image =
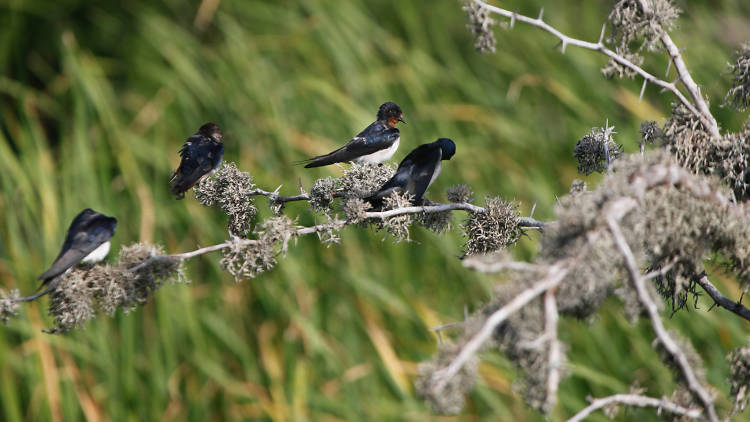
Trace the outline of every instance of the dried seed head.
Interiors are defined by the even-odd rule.
[[[641,140],[641,144],[649,144],[653,145],[658,140],[662,139],[664,135],[664,132],[658,124],[654,121],[644,121],[641,125],[640,130]]]
[[[257,212],[253,204],[253,200],[249,195],[250,191],[256,188],[249,173],[240,171],[234,163],[224,163],[212,177],[203,178],[194,190],[196,198],[201,204],[208,206],[217,205],[229,218],[228,228],[232,234],[239,235],[245,235],[250,229],[251,223]]]
[[[447,198],[450,202],[455,203],[460,203],[471,202],[473,194],[472,190],[470,186],[466,184],[460,184],[447,188],[446,192]]]
[[[750,42],[746,42],[741,49],[736,52],[738,57],[735,63],[729,66],[729,69],[734,75],[731,88],[728,91],[724,100],[725,105],[729,104],[738,111],[745,111],[750,105]]]
[[[0,289],[0,320],[3,324],[7,323],[10,318],[18,315],[18,309],[19,305],[16,301],[20,296],[18,289],[14,289],[7,293]]]
[[[606,124],[604,128],[593,128],[591,132],[578,141],[575,147],[573,155],[578,161],[578,172],[585,175],[589,175],[593,172],[603,173],[610,167],[612,162],[617,159],[622,155],[623,147],[619,145],[613,140],[614,126],[610,127]]]
[[[522,233],[519,227],[519,217],[518,208],[519,204],[502,200],[498,197],[487,197],[486,202],[486,212],[469,213],[469,217],[462,225],[467,239],[464,246],[465,256],[479,253],[486,253],[495,251],[517,242]]]

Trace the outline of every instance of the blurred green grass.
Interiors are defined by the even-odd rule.
[[[627,151],[636,151],[640,120],[664,118],[673,99],[650,86],[639,105],[640,80],[606,81],[599,73],[604,57],[571,48],[561,56],[552,37],[520,24],[512,31],[497,30],[498,53],[484,56],[474,52],[459,2],[328,0],[264,2],[255,0],[89,2],[82,0],[1,0],[0,13],[0,235],[0,276],[3,288],[32,292],[35,278],[55,257],[71,217],[87,206],[119,218],[115,245],[147,240],[164,244],[169,252],[182,252],[225,239],[225,220],[218,210],[201,207],[190,195],[184,202],[171,199],[166,185],[183,139],[206,121],[217,121],[225,131],[226,157],[251,173],[262,187],[291,193],[321,177],[341,174],[338,168],[306,170],[289,165],[293,161],[331,150],[373,120],[378,104],[391,99],[406,111],[398,160],[416,145],[444,136],[454,139],[459,149],[431,190],[431,199],[444,200],[444,187],[469,182],[479,202],[487,194],[520,201],[524,213],[537,201],[536,218],[551,219],[555,196],[564,194],[576,175],[572,149],[580,135],[610,119]],[[437,417],[412,392],[416,365],[435,352],[437,339],[429,327],[462,319],[464,307],[472,311],[486,302],[497,279],[465,271],[456,258],[463,240],[458,230],[442,237],[414,228],[413,243],[394,245],[380,233],[348,227],[339,246],[325,248],[314,238],[301,238],[275,270],[240,285],[219,270],[215,254],[188,263],[191,286],[166,285],[149,304],[128,315],[101,317],[65,336],[48,336],[39,331],[51,324],[43,300],[22,308],[21,315],[0,331],[0,420],[39,420],[544,420],[524,406],[511,386],[516,371],[500,355],[489,353],[465,412],[455,417]],[[625,392],[635,380],[655,396],[670,393],[673,383],[667,370],[654,360],[649,327],[624,321],[619,303],[613,299],[591,322],[564,321],[561,332],[570,343],[570,376],[562,383],[555,421],[585,406],[585,397]],[[750,36],[750,6],[742,0],[692,2],[673,35],[723,127],[737,130],[745,117],[718,106],[730,79],[722,72],[734,49]],[[677,314],[666,323],[689,337],[706,361],[709,380],[720,389],[720,406],[728,407],[725,353],[746,341],[749,325],[719,310],[707,313],[704,300],[700,310]],[[610,2],[502,2],[507,7],[532,16],[544,5],[546,20],[568,34],[590,40],[597,38]],[[519,257],[533,257],[538,236],[533,232],[514,249]],[[297,203],[286,210],[306,224],[322,220]],[[653,411],[629,410],[619,420],[654,420]],[[646,63],[655,74],[663,74],[667,62],[657,55]],[[721,288],[739,298],[737,284],[716,275]],[[269,215],[262,199],[257,201],[263,217]]]

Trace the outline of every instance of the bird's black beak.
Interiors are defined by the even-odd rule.
[[[407,123],[402,117],[398,117],[397,120],[405,124]]]

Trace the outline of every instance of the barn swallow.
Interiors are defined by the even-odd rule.
[[[48,287],[44,290],[34,295],[18,299],[23,302],[33,300],[51,291],[56,285],[55,280],[74,266],[80,263],[91,264],[101,261],[106,257],[110,249],[110,239],[114,234],[117,223],[116,219],[87,208],[78,214],[71,223],[61,250],[58,256],[50,268],[37,278],[43,282],[39,288]]]
[[[201,180],[204,176],[209,175],[216,171],[221,163],[224,151],[224,147],[221,141],[223,135],[218,125],[214,123],[206,123],[193,135],[188,138],[180,150],[181,162],[169,181],[171,193],[176,195],[176,199],[183,199],[186,192]]]
[[[412,204],[417,205],[422,204],[425,191],[431,185],[441,172],[441,160],[449,160],[455,153],[456,147],[453,141],[447,138],[439,138],[434,142],[420,145],[412,151],[402,160],[393,177],[389,180],[375,193],[363,200],[371,203],[375,209],[382,208],[384,198],[395,192],[407,193],[413,195]]]
[[[360,163],[378,164],[391,158],[399,146],[400,136],[399,130],[395,127],[398,122],[407,123],[403,119],[403,113],[400,107],[392,102],[386,102],[380,106],[377,116],[377,120],[371,124],[342,147],[328,154],[302,161],[307,163],[304,168],[326,166],[334,163],[354,161]]]

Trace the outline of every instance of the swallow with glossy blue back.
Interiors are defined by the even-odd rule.
[[[302,161],[306,163],[305,168],[319,167],[341,162],[347,162],[354,161],[360,163],[378,164],[391,158],[398,148],[400,140],[400,133],[396,126],[398,122],[405,122],[401,108],[393,102],[386,102],[380,106],[377,116],[377,120],[371,124],[342,147],[330,153]]]
[[[456,148],[455,143],[449,138],[440,138],[434,142],[420,145],[412,151],[402,160],[393,177],[389,180],[374,194],[364,199],[376,209],[381,208],[386,197],[395,192],[407,193],[413,196],[412,202],[415,206],[422,204],[424,194],[441,172],[441,160],[449,160],[455,154]]]
[[[193,135],[188,138],[180,150],[181,162],[169,181],[170,190],[172,194],[176,195],[176,199],[183,199],[187,191],[200,181],[204,177],[213,173],[221,164],[224,151],[224,146],[222,142],[222,131],[216,123],[206,123]]]
[[[76,216],[69,227],[62,249],[52,265],[48,270],[37,278],[43,282],[38,289],[47,288],[42,291],[31,296],[18,299],[20,301],[28,301],[33,300],[51,291],[56,285],[56,280],[74,266],[80,263],[91,264],[101,261],[106,257],[110,249],[110,239],[114,234],[117,223],[116,219],[87,208]]]

